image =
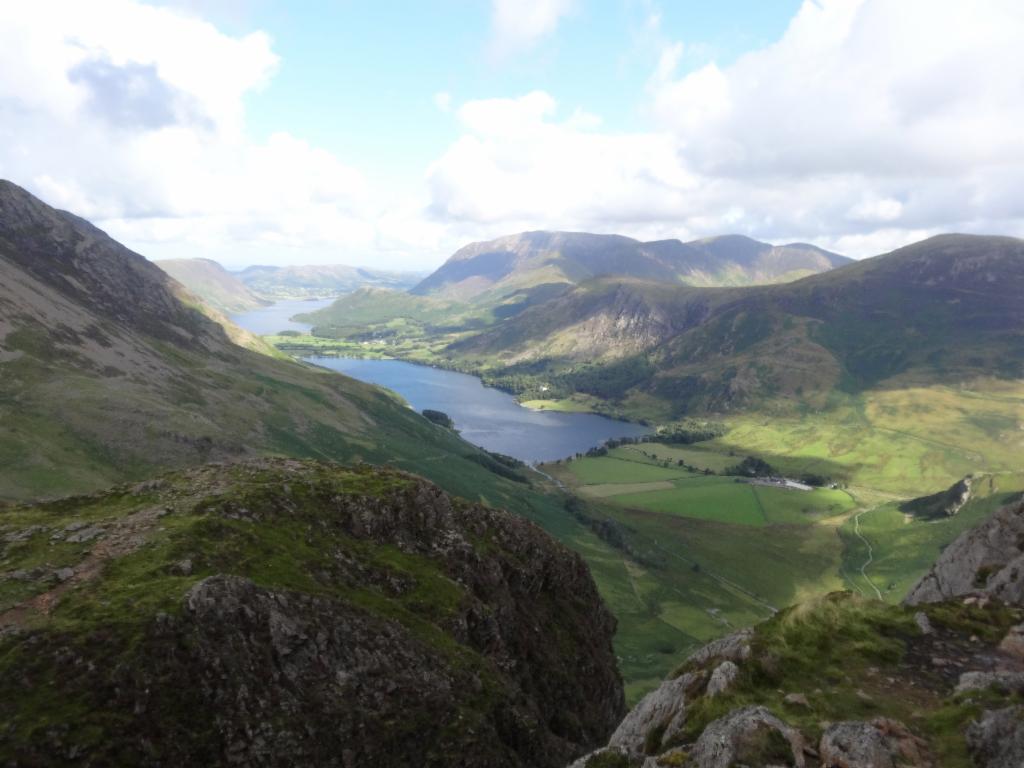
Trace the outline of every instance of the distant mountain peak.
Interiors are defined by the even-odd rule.
[[[851,260],[813,246],[801,244],[776,246],[734,233],[685,243],[675,238],[644,242],[623,235],[539,230],[506,235],[496,239],[468,244],[454,253],[444,265],[413,288],[412,293],[465,301],[496,299],[524,290],[554,283],[573,285],[601,275],[615,275],[677,284],[720,285],[745,285],[777,282],[825,271]]]

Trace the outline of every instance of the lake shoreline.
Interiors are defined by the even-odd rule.
[[[456,429],[468,443],[492,452],[508,455],[532,465],[564,459],[601,446],[610,440],[651,434],[650,426],[594,413],[529,408],[506,391],[486,384],[478,375],[429,364],[383,356],[365,357],[334,355],[303,355],[303,361],[394,391],[419,412],[427,408],[444,412],[453,418]]]

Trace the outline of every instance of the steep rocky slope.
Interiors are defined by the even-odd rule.
[[[508,514],[452,498],[419,478],[395,471],[278,459],[261,459],[229,465],[210,465],[87,496],[0,511],[0,763],[19,766],[100,765],[559,766],[606,738],[623,711],[623,693],[611,645],[614,621],[601,602],[585,563],[531,524]]]
[[[1018,768],[1024,764],[1024,597],[1016,586],[1021,579],[1023,505],[1006,506],[948,548],[930,573],[912,590],[905,606],[890,606],[842,592],[786,610],[760,625],[717,641],[691,655],[671,678],[637,704],[618,726],[605,747],[573,763],[573,768],[655,768],[674,766],[709,768],[788,766],[812,768]]]

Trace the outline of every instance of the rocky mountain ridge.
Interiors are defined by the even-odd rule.
[[[623,712],[623,692],[611,645],[615,622],[601,601],[585,563],[530,523],[506,513],[453,498],[417,477],[393,471],[310,462],[262,459],[227,465],[211,465],[87,496],[0,511],[0,755],[6,765],[133,765],[511,766],[559,766],[605,737]]]

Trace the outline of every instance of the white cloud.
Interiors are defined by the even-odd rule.
[[[259,32],[239,37],[228,36],[197,17],[128,0],[62,1],[6,4],[0,26],[0,175],[25,185],[51,203],[83,215],[149,256],[214,255],[235,263],[264,259],[339,260],[352,253],[373,257],[379,207],[364,175],[328,152],[284,131],[257,141],[246,134],[244,99],[266,83],[279,65],[268,35]]]
[[[494,52],[501,57],[530,48],[542,39],[552,34],[560,21],[574,9],[577,0],[492,0],[492,43]]]
[[[434,214],[444,221],[493,224],[508,227],[568,227],[585,223],[588,227],[609,230],[625,222],[654,222],[674,218],[689,207],[686,196],[695,191],[694,180],[679,166],[671,136],[654,134],[613,136],[596,131],[600,121],[579,111],[560,121],[553,119],[558,105],[549,94],[537,91],[516,99],[493,99],[469,102],[461,106],[457,114],[467,132],[427,171]]]
[[[341,261],[422,266],[470,240],[533,228],[584,229],[646,237],[690,237],[737,231],[774,241],[809,240],[855,255],[874,253],[941,230],[984,231],[1024,235],[1024,47],[1024,6],[1014,0],[807,0],[781,39],[724,67],[714,63],[682,71],[702,49],[699,41],[664,42],[645,91],[637,95],[646,129],[614,132],[597,116],[542,90],[456,104],[448,91],[433,94],[434,105],[452,119],[460,134],[426,170],[410,167],[402,194],[375,188],[372,175],[289,132],[253,139],[246,127],[244,102],[271,80],[280,63],[267,33],[230,36],[198,17],[128,0],[43,0],[0,7],[0,175],[92,220],[147,256],[202,255],[237,264],[265,261]],[[493,2],[493,45],[507,53],[525,50],[553,32],[574,2]],[[649,11],[648,38],[662,40],[656,10]]]
[[[466,131],[433,166],[429,174],[435,215],[455,219],[625,231],[631,233],[713,234],[733,230],[773,240],[802,239],[843,247],[860,256],[937,231],[960,230],[1024,234],[1024,142],[1019,137],[1024,118],[1024,54],[1024,5],[1010,0],[981,0],[968,4],[953,0],[807,0],[781,39],[724,67],[710,63],[689,73],[677,74],[684,49],[682,42],[665,46],[645,94],[652,125],[646,133],[612,134],[558,119],[554,100],[545,94],[465,104],[458,112]]]
[[[451,110],[452,98],[450,92],[442,91],[434,94],[433,100],[436,107],[441,111],[446,113]]]

